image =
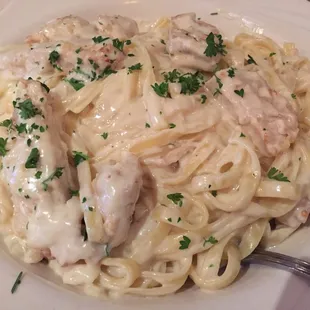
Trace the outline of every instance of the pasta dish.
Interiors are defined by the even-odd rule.
[[[115,296],[126,294],[149,296],[167,295],[178,291],[189,278],[201,289],[212,290],[224,288],[235,280],[240,270],[240,262],[258,246],[269,247],[280,243],[305,223],[310,211],[309,195],[310,173],[310,64],[307,58],[301,56],[293,43],[286,43],[281,47],[271,39],[261,35],[240,33],[231,42],[214,26],[190,13],[160,19],[153,23],[139,22],[126,17],[102,15],[90,22],[74,15],[53,20],[26,38],[24,43],[2,47],[0,53],[0,153],[1,157],[0,188],[0,226],[5,244],[13,255],[30,264],[44,262],[67,284],[82,287],[87,294],[95,296]]]

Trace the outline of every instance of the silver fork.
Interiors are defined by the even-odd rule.
[[[245,265],[251,264],[253,263],[262,264],[287,270],[297,275],[302,276],[310,280],[310,263],[306,261],[282,254],[277,253],[260,249],[256,249],[254,252],[244,259],[242,260],[242,264]]]

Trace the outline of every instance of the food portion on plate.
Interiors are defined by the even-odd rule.
[[[310,61],[299,54],[294,44],[285,43],[282,48],[268,37],[241,33],[232,42],[225,40],[225,34],[193,13],[161,18],[154,23],[138,22],[127,17],[102,15],[90,22],[74,15],[50,21],[37,32],[27,36],[24,43],[3,47],[0,51],[0,149],[1,160],[0,185],[0,225],[5,244],[13,255],[30,264],[45,261],[68,284],[82,287],[86,293],[95,296],[115,296],[126,294],[149,296],[166,295],[178,291],[190,277],[199,288],[210,290],[225,288],[235,280],[240,270],[240,261],[258,246],[269,247],[280,243],[306,222],[310,211],[308,196],[310,180],[310,108]]]

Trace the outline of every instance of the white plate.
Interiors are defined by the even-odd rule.
[[[45,267],[19,265],[4,253],[0,253],[0,265],[1,275],[0,296],[1,304],[0,309],[9,310],[31,309],[58,310],[98,310],[104,309],[115,310],[145,308],[150,309],[174,310],[193,309],[197,310],[208,309],[217,310],[221,309],[236,310],[310,310],[309,284],[298,278],[284,271],[272,269],[265,267],[251,266],[232,286],[224,290],[206,294],[195,288],[190,288],[172,296],[150,299],[127,297],[118,301],[102,301],[79,295],[49,284],[42,277],[53,282],[58,281],[53,278]],[[229,37],[245,29],[267,34],[279,42],[292,41],[296,43],[302,54],[310,56],[310,25],[309,20],[310,4],[309,0],[259,0],[255,1],[243,0],[155,0],[55,0],[51,1],[33,0],[0,0],[0,44],[21,41],[24,36],[37,28],[46,21],[59,16],[69,14],[75,14],[90,18],[100,13],[115,13],[145,19],[151,19],[164,15],[171,15],[183,12],[195,11],[199,16],[218,26]],[[309,239],[310,229],[306,227],[280,246],[278,250],[293,255],[303,258],[310,258],[310,243]],[[16,294],[11,295],[10,290],[20,270],[28,271]],[[209,13],[218,11],[222,14],[210,17]]]

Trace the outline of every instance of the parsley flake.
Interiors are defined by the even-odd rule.
[[[49,56],[49,61],[53,67],[54,68],[60,71],[64,71],[57,65],[57,61],[59,60],[60,56],[60,54],[55,50],[51,52]]]
[[[86,199],[88,198],[84,197],[83,196],[82,203],[84,203],[88,200]]]
[[[251,55],[248,55],[247,63],[249,64],[253,64],[257,65],[257,64]]]
[[[230,67],[232,68],[229,68],[227,72],[229,77],[233,78],[234,76],[235,78],[235,72],[236,68]]]
[[[246,137],[241,131],[240,137]]]
[[[197,92],[200,87],[200,78],[197,72],[196,74],[195,74],[187,73],[179,77],[178,83],[182,84],[181,85],[181,94],[186,94],[190,95],[195,93],[196,92]]]
[[[271,57],[277,54],[274,52],[273,52],[269,54],[269,57]]]
[[[201,97],[201,104],[204,104],[205,103],[207,98],[206,95],[202,94]]]
[[[43,187],[44,191],[47,191],[48,185],[47,183],[50,182],[56,178],[58,178],[58,179],[62,176],[64,167],[57,167],[55,171],[46,179],[42,182]]]
[[[106,140],[108,137],[108,132],[105,132],[101,135],[104,140]]]
[[[204,242],[203,244],[204,248],[207,243],[211,243],[213,245],[218,243],[218,240],[213,236],[211,236],[207,239],[204,238]]]
[[[21,283],[23,275],[23,272],[20,272],[17,277],[11,289],[11,293],[14,294],[16,291],[18,287]]]
[[[5,156],[8,150],[6,150],[6,145],[8,140],[7,138],[5,139],[1,137],[0,138],[0,154],[3,158]]]
[[[78,80],[74,78],[69,79],[71,80],[65,79],[63,79],[67,82],[77,91],[84,87],[85,85],[83,81],[82,80]]]
[[[136,64],[129,67],[128,68],[128,72],[127,74],[133,73],[132,72],[137,70],[141,70],[143,65],[140,63],[138,63]]]
[[[269,171],[267,175],[269,179],[273,179],[281,182],[290,182],[286,176],[284,176],[284,174],[276,168],[274,167],[272,167]]]
[[[166,45],[165,41],[162,39],[161,38],[160,42],[165,45]]]
[[[296,94],[292,93],[291,96],[294,100],[295,99],[297,98]]]
[[[30,153],[30,154],[27,159],[25,164],[25,168],[28,169],[36,168],[36,166],[39,160],[40,156],[40,154],[38,148],[33,148]]]
[[[30,99],[25,99],[27,100],[17,103],[16,102],[15,108],[19,110],[20,110],[19,114],[21,118],[25,119],[29,119],[37,115],[41,115],[43,113],[36,107],[35,107]]]
[[[160,83],[162,84],[154,83],[156,84],[152,85],[151,86],[157,95],[161,97],[170,97],[168,90],[168,83],[164,82]]]
[[[36,180],[37,179],[40,179],[42,175],[42,171],[37,171],[35,175]]]
[[[0,123],[0,126],[8,128],[11,128],[12,124],[12,120],[8,119],[4,120],[4,121]]]
[[[172,129],[176,127],[177,126],[173,123],[169,123],[169,128]]]
[[[172,218],[170,218],[166,219],[170,222],[172,222]]]
[[[168,193],[167,198],[170,200],[175,204],[179,206],[180,207],[182,207],[183,203],[183,200],[181,200],[185,197],[180,193],[172,193],[174,194],[169,194]]]
[[[217,196],[217,192],[218,191],[214,190],[212,191],[211,192],[212,196],[216,197]]]
[[[69,189],[69,192],[72,198],[74,196],[79,196],[79,190],[75,190]]]
[[[225,49],[226,45],[223,44],[223,40],[221,35],[219,34],[214,35],[214,34],[212,31],[207,37],[206,39],[207,47],[204,52],[204,54],[208,57],[217,56],[215,55],[220,54],[224,56],[228,53],[227,52]]]
[[[177,82],[179,78],[181,75],[180,71],[179,73],[175,68],[174,70],[166,73],[166,72],[163,73],[165,82],[169,82],[173,83]]]
[[[102,38],[104,37],[101,36],[96,36],[98,37],[93,37],[92,39],[95,44],[99,44],[109,39],[109,37]]]
[[[73,157],[75,166],[77,166],[81,163],[84,162],[84,161],[89,159],[88,155],[85,154],[81,152],[75,151],[73,151]]]
[[[186,236],[183,236],[183,240],[182,240],[178,243],[180,243],[180,245],[179,249],[182,250],[187,249],[189,246],[191,242],[191,239]]]
[[[244,89],[239,89],[241,90],[234,90],[234,94],[235,93],[241,97],[243,98],[244,96]]]
[[[151,127],[149,123],[145,123],[145,128],[150,128]]]

